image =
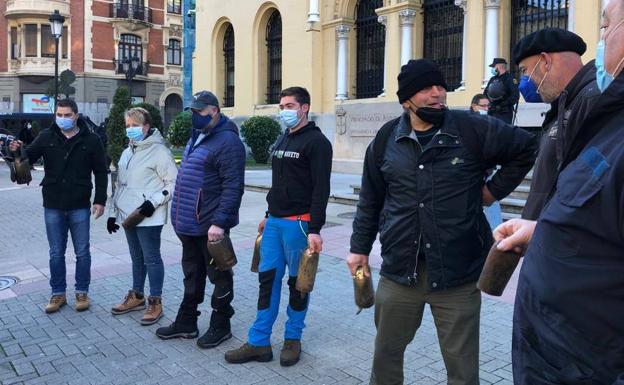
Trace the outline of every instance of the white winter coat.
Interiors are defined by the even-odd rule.
[[[128,146],[123,152],[118,163],[118,174],[115,193],[109,206],[109,217],[116,217],[119,224],[146,200],[150,200],[156,209],[153,215],[144,219],[138,226],[155,226],[167,224],[168,215],[168,203],[171,199],[177,174],[177,168],[171,152],[165,145],[163,137],[158,130],[154,129],[152,134],[143,140]]]

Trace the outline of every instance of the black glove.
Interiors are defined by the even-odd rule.
[[[145,200],[141,206],[139,206],[139,212],[146,217],[151,217],[155,211],[155,208],[153,204],[149,200]]]
[[[107,230],[109,233],[110,234],[115,233],[120,227],[120,226],[116,224],[116,218],[114,217],[109,217],[107,221]]]

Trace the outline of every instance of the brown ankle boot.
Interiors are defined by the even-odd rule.
[[[273,357],[272,350],[271,346],[255,346],[245,342],[240,348],[228,351],[225,354],[225,360],[230,363],[240,364],[252,361],[263,362],[267,362],[271,361]]]
[[[124,300],[121,304],[115,305],[111,310],[112,315],[118,315],[127,313],[131,311],[141,310],[145,309],[145,297],[139,299],[136,292],[133,290],[129,290]]]
[[[87,293],[78,293],[74,296],[76,297],[75,308],[76,311],[81,312],[87,310],[90,306],[90,301]]]
[[[66,300],[66,296],[64,295],[53,295],[48,303],[45,308],[45,312],[49,314],[49,313],[53,313],[56,312],[63,306],[67,303]]]
[[[295,364],[299,361],[301,352],[301,344],[299,340],[294,340],[286,339],[284,341],[280,356],[280,366],[291,366]]]
[[[140,320],[141,325],[150,325],[156,323],[163,315],[162,303],[160,297],[154,297],[150,296],[148,299],[148,306],[141,321]]]

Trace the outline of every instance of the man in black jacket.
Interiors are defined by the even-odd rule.
[[[90,210],[97,220],[103,213],[107,197],[107,176],[105,154],[99,137],[90,131],[85,122],[78,118],[78,109],[74,100],[66,99],[57,102],[55,122],[50,128],[42,131],[31,145],[25,148],[31,164],[43,156],[45,176],[41,183],[43,197],[44,215],[47,236],[50,248],[50,283],[52,291],[51,300],[44,310],[48,313],[57,312],[66,302],[66,273],[65,256],[68,232],[70,232],[76,256],[75,280],[76,310],[83,311],[89,308],[90,302],[87,294],[89,289],[91,260],[89,240],[90,222]],[[91,208],[92,176],[95,175],[95,196]],[[11,150],[15,151],[20,147],[21,143],[13,142]]]
[[[518,86],[516,81],[508,71],[507,62],[504,58],[494,58],[490,66],[492,69],[492,76],[489,80],[484,92],[490,101],[490,105],[488,110],[488,114],[493,117],[500,119],[509,124],[512,123],[515,105],[517,104],[519,99]]]
[[[375,319],[377,330],[371,384],[403,384],[403,355],[421,323],[425,303],[429,303],[436,325],[450,385],[478,385],[479,327],[481,295],[475,284],[480,274],[487,253],[493,241],[482,207],[505,197],[519,184],[535,160],[536,139],[526,132],[508,125],[498,119],[481,117],[466,111],[453,111],[446,109],[446,82],[435,63],[423,59],[410,61],[400,69],[398,97],[405,111],[404,115],[384,125],[366,151],[360,196],[351,239],[351,253],[347,261],[352,274],[358,267],[368,265],[368,257],[378,232],[382,248],[381,255],[383,260],[375,305]],[[485,184],[485,171],[501,164],[500,170]]]
[[[624,70],[624,0],[609,2],[604,12],[602,37],[597,48],[595,65],[597,85],[601,93],[596,100],[564,157],[552,197],[536,221],[517,219],[506,222],[494,231],[501,250],[527,250],[518,281],[514,312],[512,354],[514,385],[574,384],[579,385],[624,385],[624,258]]]
[[[590,110],[595,99],[600,93],[596,85],[594,61],[592,61],[583,66],[581,58],[586,49],[586,44],[579,36],[566,30],[554,28],[546,28],[530,34],[521,39],[514,48],[514,59],[520,70],[521,76],[520,90],[527,102],[540,101],[551,103],[551,108],[548,112],[542,125],[543,134],[532,178],[530,193],[522,213],[524,219],[536,220],[546,203],[555,182],[562,159],[570,144],[581,128],[580,123]],[[535,94],[540,95],[536,100],[530,96]]]
[[[291,366],[299,361],[301,349],[301,339],[310,295],[297,291],[296,282],[301,252],[308,247],[313,252],[320,252],[322,248],[321,229],[325,222],[325,212],[329,195],[332,158],[331,144],[314,122],[308,120],[310,105],[310,96],[306,88],[292,87],[282,91],[280,97],[280,119],[287,130],[278,140],[272,152],[272,186],[267,196],[268,210],[258,229],[263,235],[260,253],[259,278],[260,282],[257,317],[248,334],[248,342],[239,348],[225,353],[225,360],[231,363],[242,363],[250,361],[269,361],[273,358],[270,340],[273,325],[278,315],[282,281],[287,266],[290,297],[287,309],[288,319],[285,325],[284,343],[280,356],[280,365]]]

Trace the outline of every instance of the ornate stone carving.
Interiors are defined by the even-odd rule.
[[[348,25],[347,25],[342,24],[335,27],[336,31],[336,35],[338,40],[344,39],[348,39],[349,37],[349,33],[351,29]]]
[[[417,13],[416,14],[416,10],[412,9],[404,9],[399,12],[400,22],[400,26],[407,25],[412,25],[414,22],[415,17]]]
[[[484,3],[486,9],[489,8],[499,8],[501,3],[501,0],[484,0],[485,5]]]
[[[182,38],[183,36],[183,29],[181,25],[173,24],[171,24],[170,27],[169,32],[169,36],[172,37]]]

